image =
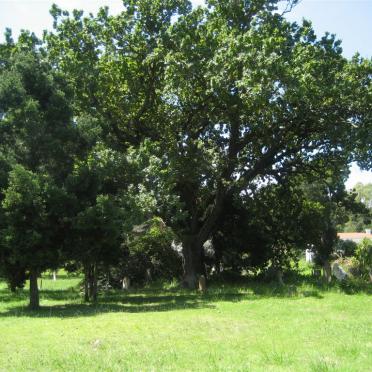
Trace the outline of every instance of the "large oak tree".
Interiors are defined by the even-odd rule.
[[[159,160],[157,174],[144,180],[158,192],[172,195],[172,204],[161,203],[161,213],[182,240],[184,261],[184,283],[192,288],[199,275],[203,273],[203,244],[210,236],[223,212],[224,201],[231,191],[243,190],[284,178],[290,173],[320,172],[331,164],[347,164],[354,157],[367,168],[371,163],[368,131],[371,125],[371,61],[356,57],[349,61],[343,57],[340,42],[331,34],[317,38],[309,21],[298,24],[288,22],[277,8],[278,0],[208,0],[207,7],[192,9],[188,1],[179,0],[157,1],[124,1],[124,10],[119,16],[109,16],[107,10],[101,10],[97,16],[84,18],[78,11],[70,17],[57,8],[53,9],[56,31],[47,36],[51,59],[56,67],[68,73],[75,88],[77,112],[88,112],[100,122],[108,144],[116,146],[123,150],[144,143]]]

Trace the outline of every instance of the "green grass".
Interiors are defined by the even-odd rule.
[[[35,312],[27,310],[27,289],[14,295],[9,293],[4,283],[0,284],[0,371],[104,371],[281,371],[372,371],[372,297],[366,292],[346,294],[336,287],[326,288],[313,283],[305,277],[292,278],[292,284],[283,288],[248,281],[232,285],[213,285],[205,296],[192,291],[152,288],[134,291],[128,294],[118,291],[112,291],[100,296],[99,305],[89,305],[82,302],[78,286],[79,279],[64,276],[55,281],[44,278],[41,299],[42,310]]]

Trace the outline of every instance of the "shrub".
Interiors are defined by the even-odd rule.
[[[9,289],[13,292],[17,290],[15,289],[22,289],[24,288],[27,277],[25,268],[21,266],[17,263],[12,263],[6,262],[8,263],[3,264],[0,271],[0,277],[4,278],[7,282]]]
[[[118,266],[110,270],[111,277],[110,281],[113,286],[118,287],[122,279],[126,276],[130,278],[133,285],[143,285],[144,283],[161,279],[171,280],[175,278],[179,278],[182,274],[182,260],[180,254],[172,248],[172,242],[176,239],[173,231],[159,218],[154,218],[135,228],[131,235],[129,240],[122,248],[122,259]]]
[[[372,294],[372,289],[370,284],[366,282],[363,278],[359,277],[353,278],[347,278],[347,279],[340,282],[339,283],[340,288],[346,293],[349,294],[354,294],[363,292],[365,293]]]
[[[372,278],[372,242],[370,239],[364,238],[358,245],[355,253],[355,257],[357,261],[360,270],[363,277],[367,277]]]
[[[336,248],[336,252],[342,251],[342,256],[346,257],[350,257],[354,256],[357,246],[357,245],[354,241],[350,240],[339,240],[337,243]]]

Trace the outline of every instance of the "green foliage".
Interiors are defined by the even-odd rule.
[[[351,194],[355,199],[355,207],[350,210],[348,215],[349,219],[343,227],[343,231],[348,232],[363,232],[371,226],[372,220],[372,184],[365,184],[359,183],[355,185],[355,186]]]
[[[71,168],[73,152],[77,149],[73,138],[76,136],[75,129],[72,123],[72,114],[69,104],[70,95],[68,87],[60,75],[53,71],[50,65],[44,62],[40,54],[36,50],[21,51],[15,50],[9,58],[7,67],[0,71],[0,110],[4,115],[0,122],[0,132],[2,136],[1,144],[6,154],[13,157],[16,162],[35,172],[39,171],[48,173],[61,182]]]
[[[53,5],[52,12],[54,31],[45,33],[43,43],[31,33],[23,32],[15,43],[9,30],[0,49],[0,198],[3,207],[0,216],[6,223],[0,222],[2,259],[21,268],[38,263],[40,269],[72,261],[97,278],[97,272],[117,263],[121,254],[119,241],[127,241],[134,226],[161,215],[167,228],[151,227],[144,236],[129,239],[129,251],[136,268],[150,268],[155,276],[169,277],[178,271],[178,259],[170,249],[170,240],[182,241],[186,285],[195,286],[197,275],[204,274],[204,243],[213,236],[220,256],[216,260],[237,268],[264,267],[269,263],[279,268],[287,267],[308,243],[314,244],[321,262],[326,262],[335,247],[337,227],[346,222],[355,194],[347,196],[343,186],[347,164],[354,160],[365,167],[370,167],[371,81],[372,61],[356,56],[350,61],[343,57],[340,42],[331,33],[317,39],[309,21],[290,23],[278,10],[278,0],[228,1],[207,1],[207,7],[193,8],[188,0],[124,0],[122,13],[112,16],[106,7],[93,16],[74,9],[71,14]],[[288,1],[289,7],[298,1]],[[17,253],[12,262],[7,259]]]
[[[334,163],[326,169],[322,179],[311,179],[303,184],[302,187],[307,198],[317,203],[320,207],[318,216],[309,227],[309,232],[312,236],[312,242],[316,254],[315,260],[318,265],[327,266],[333,254],[337,248],[338,241],[337,234],[338,227],[347,221],[349,212],[363,210],[364,207],[354,200],[356,195],[346,191],[344,183],[346,179],[347,173],[341,163]],[[342,168],[337,170],[337,166]]]
[[[135,231],[128,244],[129,255],[125,260],[123,267],[122,277],[127,276],[131,278],[134,283],[139,284],[151,280],[180,278],[182,271],[182,263],[180,254],[172,248],[172,243],[176,238],[173,232],[169,227],[165,226],[164,222],[159,218],[153,218],[153,219],[138,227],[141,231],[137,233]]]
[[[357,53],[348,64],[346,71],[349,92],[354,91],[355,97],[359,98],[349,102],[351,110],[359,113],[352,118],[353,128],[351,134],[352,136],[349,145],[354,154],[354,158],[363,169],[372,169],[372,140],[370,134],[370,128],[372,120],[370,107],[372,100],[372,86],[371,82],[372,70],[372,63],[371,59],[364,59]]]
[[[63,206],[66,199],[66,195],[63,190],[58,188],[47,175],[39,175],[27,170],[20,165],[16,165],[9,175],[9,185],[4,191],[4,198],[2,206],[6,224],[2,232],[7,259],[12,264],[18,264],[21,268],[34,269],[40,272],[48,268],[53,268],[58,264],[61,242],[58,238],[59,226],[62,222],[63,216]]]
[[[33,34],[22,32],[17,42],[13,42],[9,36],[5,45],[0,51],[2,61],[0,69],[0,146],[2,154],[0,164],[0,199],[2,210],[0,214],[4,216],[4,222],[0,223],[0,264],[1,270],[8,280],[12,290],[23,285],[28,271],[33,289],[30,293],[30,303],[34,308],[38,307],[37,275],[44,269],[57,267],[60,263],[68,222],[70,199],[63,186],[66,177],[72,168],[73,158],[78,149],[78,134],[72,121],[72,112],[70,108],[71,92],[63,76],[55,71],[45,60],[44,50],[40,46],[40,42]]]
[[[7,281],[9,289],[14,292],[18,289],[24,288],[26,281],[27,277],[25,268],[21,266],[19,262],[14,262],[12,258],[3,246],[1,251],[1,255],[0,260],[1,260],[0,273],[0,277]]]
[[[357,200],[362,203],[368,208],[371,209],[372,207],[372,183],[365,184],[359,183],[358,183],[354,186],[353,190],[356,192],[357,196]]]
[[[354,276],[344,280],[339,283],[341,289],[347,294],[356,294],[362,292],[368,293],[371,294],[371,288],[370,283],[366,281],[364,277],[358,276]]]
[[[232,269],[236,272],[264,270],[270,266],[274,271],[291,269],[293,265],[308,246],[317,242],[322,228],[322,220],[324,208],[320,202],[307,197],[299,185],[299,180],[295,178],[286,183],[268,185],[245,195],[235,195],[231,200],[227,199],[224,208],[224,214],[218,222],[217,228],[213,234],[213,243],[217,265],[225,269]]]
[[[366,277],[371,278],[372,270],[372,242],[370,239],[364,238],[358,245],[356,250],[355,253],[355,257],[357,261],[360,270],[363,276]]]
[[[335,250],[337,251],[341,251],[343,256],[347,257],[351,257],[354,256],[355,253],[357,248],[357,244],[354,241],[350,240],[339,240],[337,243]]]
[[[98,195],[94,205],[90,206],[78,213],[74,220],[74,227],[77,237],[76,245],[73,247],[78,250],[75,254],[80,261],[88,263],[103,263],[107,264],[114,263],[117,259],[119,252],[121,233],[122,220],[121,210],[114,198],[106,195]]]

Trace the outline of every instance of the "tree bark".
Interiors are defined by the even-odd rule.
[[[30,300],[29,307],[31,310],[35,310],[39,308],[40,304],[39,303],[39,292],[37,278],[38,280],[38,274],[36,270],[32,269],[30,272]]]
[[[15,293],[17,288],[16,287],[15,283],[12,281],[10,281],[9,288],[12,293]]]
[[[91,264],[89,264],[88,269],[88,291],[89,295],[88,296],[89,300],[91,300],[93,296],[94,288],[94,284],[93,269],[93,265]]]
[[[84,265],[84,300],[85,302],[89,302],[89,278],[90,274],[89,265]]]
[[[148,283],[152,282],[152,274],[151,269],[147,268],[145,274],[147,284]]]
[[[92,301],[95,302],[97,301],[98,287],[98,280],[97,265],[96,262],[93,266],[92,264]]]
[[[280,286],[284,286],[283,275],[283,271],[279,268],[275,268],[275,272],[278,283]]]
[[[183,285],[188,288],[193,289],[197,288],[199,276],[201,275],[205,275],[204,261],[203,256],[203,246],[198,240],[197,235],[190,235],[188,236],[184,236],[182,240],[183,245],[182,249],[184,260],[183,264],[184,274],[183,281]]]
[[[332,275],[330,262],[327,260],[325,260],[323,264],[323,276],[324,280],[327,284],[331,282],[331,275]]]

